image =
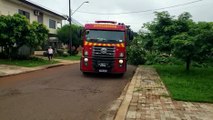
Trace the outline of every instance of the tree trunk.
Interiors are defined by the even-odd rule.
[[[189,56],[186,61],[186,71],[189,71],[190,70],[191,58]]]

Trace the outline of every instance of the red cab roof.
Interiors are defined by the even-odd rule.
[[[86,24],[85,27],[85,29],[100,30],[112,30],[125,31],[126,30],[126,26],[123,24],[117,24],[117,22],[113,21],[95,21],[95,23],[90,24]]]

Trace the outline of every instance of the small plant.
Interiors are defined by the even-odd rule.
[[[68,57],[70,55],[66,52],[64,52],[62,56],[64,57]]]
[[[62,49],[57,49],[57,52],[58,56],[63,56],[64,50]]]

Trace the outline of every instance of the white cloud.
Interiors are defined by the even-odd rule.
[[[88,0],[91,2],[88,4],[86,4],[82,6],[79,10],[80,11],[88,12],[107,13],[119,13],[137,11],[141,11],[159,8],[171,6],[184,3],[195,1],[196,0],[185,1],[187,0]],[[72,16],[77,20],[83,24],[97,20],[112,20],[120,22],[123,22],[127,24],[130,24],[132,28],[134,31],[138,31],[144,23],[152,21],[154,17],[153,12],[140,13],[136,14],[113,15],[94,15],[77,12]],[[189,5],[168,9],[164,9],[168,11],[169,11],[171,15],[178,15],[186,11],[186,12],[190,12],[192,15],[194,20],[199,21],[213,21],[213,9],[212,4],[213,6],[213,0],[204,0],[190,5]],[[40,0],[30,0],[32,1],[39,4],[51,9],[60,13],[67,14],[68,16],[68,0],[53,0]],[[76,9],[81,3],[85,1],[86,0],[72,0],[72,9]]]

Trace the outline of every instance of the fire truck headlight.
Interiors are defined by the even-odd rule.
[[[125,62],[123,60],[119,60],[119,63],[122,64]]]
[[[120,53],[119,57],[124,57],[124,53]]]
[[[88,56],[88,51],[85,51],[84,54],[86,56]]]
[[[88,62],[88,58],[84,58],[84,62]]]

